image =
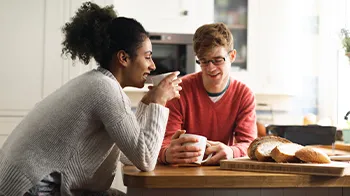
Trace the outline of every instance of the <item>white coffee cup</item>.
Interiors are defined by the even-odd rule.
[[[164,78],[173,73],[174,72],[170,72],[161,74],[157,75],[154,75],[148,76],[146,82],[149,81],[151,81],[153,85],[153,86],[157,86]],[[178,77],[173,78],[175,79]]]
[[[183,146],[196,146],[200,148],[201,150],[201,155],[199,156],[197,161],[193,163],[200,165],[203,163],[204,163],[210,159],[212,157],[213,153],[207,156],[208,157],[204,160],[203,160],[206,148],[210,146],[212,146],[208,143],[207,142],[207,138],[203,136],[194,134],[184,134],[180,135],[180,138],[185,137],[194,137],[198,139],[198,142],[192,142],[184,143]]]

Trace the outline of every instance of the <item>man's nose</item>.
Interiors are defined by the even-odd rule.
[[[216,69],[216,67],[213,62],[214,61],[208,61],[207,68],[208,70],[212,70]]]

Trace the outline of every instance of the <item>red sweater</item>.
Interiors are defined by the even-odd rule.
[[[216,103],[212,102],[205,89],[202,80],[202,72],[183,76],[181,85],[183,89],[180,92],[181,98],[169,101],[166,106],[169,108],[170,112],[165,135],[160,153],[158,158],[158,162],[165,163],[165,151],[169,145],[173,134],[178,130],[182,129],[189,133],[202,135],[213,141],[219,141],[232,147],[234,157],[246,156],[248,145],[257,137],[255,102],[255,98],[251,90],[244,84],[232,78],[229,86],[224,95]]]

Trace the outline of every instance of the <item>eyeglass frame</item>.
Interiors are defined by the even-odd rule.
[[[233,50],[231,50],[223,57],[215,57],[214,59],[208,60],[204,62],[204,64],[203,66],[199,59],[196,59],[195,62],[202,67],[204,67],[208,66],[211,61],[213,65],[218,66],[223,65],[226,60],[226,59],[228,56]],[[217,64],[215,63],[215,59],[223,59],[223,62],[219,64]]]

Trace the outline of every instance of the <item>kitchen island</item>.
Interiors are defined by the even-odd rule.
[[[142,172],[133,166],[123,166],[123,180],[126,187],[127,185],[127,196],[144,196],[148,195],[161,196],[170,196],[177,195],[184,196],[188,195],[199,196],[292,196],[350,196],[350,174],[340,177],[313,176],[307,175],[286,174],[272,173],[250,172],[222,170],[217,166],[185,167],[157,165],[155,170],[150,172]]]

